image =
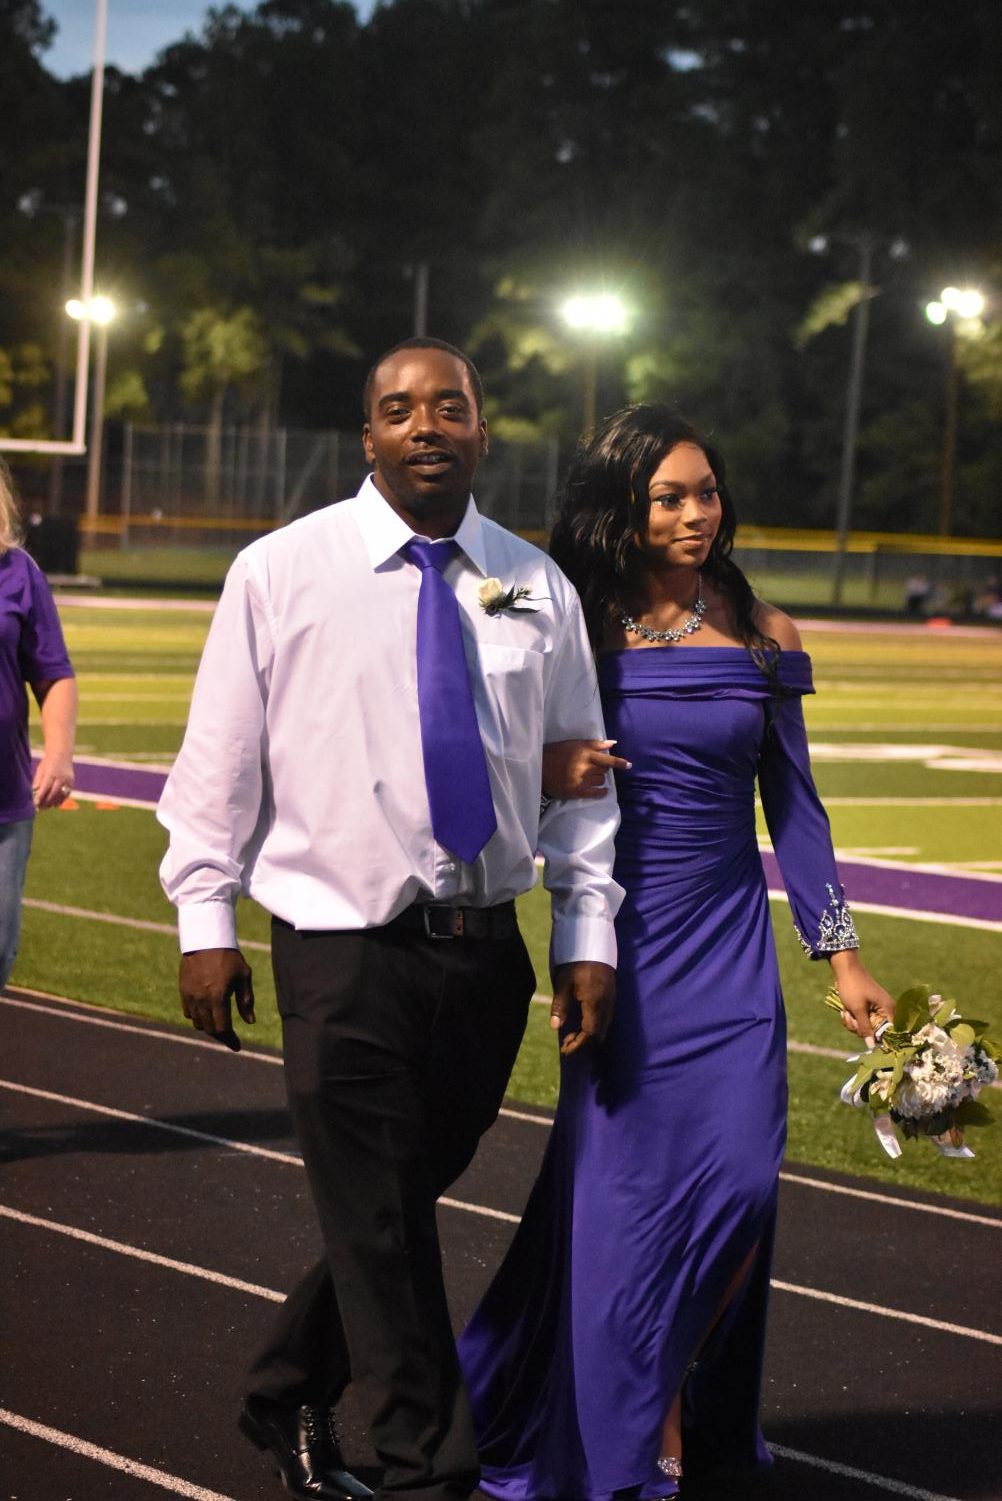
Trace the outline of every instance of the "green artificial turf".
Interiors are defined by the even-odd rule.
[[[155,875],[166,837],[151,812],[129,808],[101,809],[82,801],[74,811],[49,812],[38,819],[28,879],[23,941],[12,982],[185,1027],[176,992],[177,953],[172,914]],[[968,637],[945,632],[905,634],[875,630],[806,632],[819,692],[805,706],[812,739],[1002,748],[1002,636]],[[972,1135],[976,1162],[945,1162],[926,1142],[910,1143],[896,1165],[882,1155],[864,1113],[849,1110],[837,1101],[851,1042],[822,1002],[828,969],[801,956],[784,902],[771,904],[793,1042],[838,1051],[836,1059],[791,1053],[790,1160],[831,1168],[923,1189],[1002,1204],[1002,1129]],[[180,742],[193,677],[211,614],[205,608],[161,609],[149,605],[112,611],[72,604],[61,611],[81,686],[80,752],[168,765]],[[817,780],[827,798],[836,847],[904,860],[953,863],[998,861],[1002,848],[1002,772],[946,771],[917,757],[903,762],[817,759]],[[868,966],[895,994],[917,979],[944,988],[970,1013],[990,1018],[1002,1037],[1002,934],[965,927],[859,913],[858,920]],[[554,1104],[560,1071],[546,1006],[535,1004],[511,1086],[511,1098],[539,1105]],[[547,992],[548,898],[539,888],[520,900],[520,916],[542,992]],[[255,972],[259,1023],[247,1036],[277,1048],[280,1036],[267,953],[246,951]],[[267,943],[268,916],[247,902],[238,915],[242,940]],[[153,925],[139,928],[35,908],[35,900]],[[923,799],[993,798],[991,805],[928,806]]]

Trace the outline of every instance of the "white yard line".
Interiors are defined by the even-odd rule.
[[[57,903],[38,898],[25,897],[22,902],[24,907],[54,915],[80,920],[92,921],[176,937],[176,925],[134,918]],[[899,907],[893,905],[852,901],[853,911],[993,932],[1002,932],[1002,922],[928,910]],[[116,802],[123,806],[143,806],[137,800],[109,798],[95,794],[74,794],[82,799],[97,802]],[[241,947],[252,951],[270,953],[270,944],[258,940],[242,939]],[[788,900],[784,891],[769,889],[769,900],[784,903]],[[993,880],[993,876],[980,873],[976,879]]]
[[[84,764],[95,767],[129,771],[138,770],[160,772],[166,775],[171,771],[171,764],[140,764],[133,760],[125,760],[86,754],[84,755],[75,755],[74,760],[77,764]]]
[[[889,796],[826,796],[822,799],[826,808],[837,807],[940,807],[949,808],[972,807],[1002,807],[1002,797],[984,796],[931,796],[911,797]]]
[[[854,913],[866,913],[940,925],[959,927],[997,933],[1002,933],[1002,921],[967,917],[955,914],[946,914],[928,910],[924,911],[884,904],[853,900],[851,906]],[[770,900],[786,900],[785,895],[769,892]]]
[[[234,1501],[231,1497],[202,1487],[162,1470],[150,1466],[66,1432],[38,1422],[0,1407],[0,1422],[16,1430],[133,1477],[138,1478],[189,1501]]]
[[[105,923],[170,936],[177,939],[177,926],[173,923],[161,923],[79,908],[35,898],[23,898],[23,906],[56,915]],[[270,953],[270,944],[251,940],[241,939],[241,948]],[[97,802],[106,800],[91,794],[74,794]],[[140,806],[136,802],[125,799],[113,799],[127,806]]]
[[[1002,734],[1002,721],[962,723],[958,721],[910,723],[897,722],[890,726],[886,721],[853,721],[850,729],[839,723],[818,722],[820,715],[814,715],[813,731],[818,734],[831,735],[837,733],[853,734],[864,732],[890,734],[940,733],[959,734]]]
[[[215,612],[216,600],[193,599],[189,600],[168,597],[158,598],[146,598],[122,596],[80,596],[73,594],[55,593],[54,598],[60,609],[79,608],[118,611],[137,611],[152,612],[167,611],[183,613],[190,611],[202,614]]]
[[[155,808],[155,803],[147,799],[141,799],[119,796],[107,793],[97,793],[83,792],[75,788],[72,794],[72,803],[86,802],[108,806],[135,808],[146,811]],[[66,909],[71,915],[79,909]],[[71,811],[71,808],[64,808],[64,811]]]
[[[937,639],[975,638],[1001,642],[1002,636],[998,629],[989,625],[951,625],[943,627],[932,627],[925,621],[863,621],[832,619],[827,617],[815,618],[797,615],[797,624],[802,630],[824,634],[845,634],[925,636],[930,641]],[[749,549],[754,546],[754,542],[744,542],[738,545]]]

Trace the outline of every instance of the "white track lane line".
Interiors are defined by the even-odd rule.
[[[876,1315],[995,1345],[1002,1346],[1002,1335],[955,1324],[926,1316],[871,1303],[820,1290],[805,1287],[773,1278],[769,1284],[775,1290],[809,1298],[855,1311]]]
[[[0,1079],[0,1089],[68,1106],[86,1112],[194,1139],[212,1145],[279,1162],[285,1165],[302,1166],[302,1159],[298,1155],[286,1153],[215,1135],[143,1115],[20,1084],[13,1081]]]
[[[239,1279],[193,1264],[170,1258],[63,1223],[19,1211],[8,1205],[0,1204],[0,1217],[59,1234],[129,1257],[277,1303],[285,1302],[285,1293]]]
[[[300,1157],[205,1133],[145,1116],[130,1113],[0,1079],[0,1088],[122,1120],[159,1129],[301,1168],[303,1164]],[[773,1279],[771,1285],[777,1290],[818,1300],[837,1306],[935,1329],[942,1332],[1002,1346],[1002,1335],[933,1319],[923,1315],[848,1298],[844,1296]],[[441,1206],[512,1224],[520,1223],[520,1216],[474,1204],[443,1197],[438,1201]]]
[[[0,995],[0,1004],[33,1011],[63,1019],[119,1030],[128,1033],[184,1045],[218,1051],[219,1043],[178,1031],[164,1031],[112,1019],[105,1015],[83,1015],[62,1006],[89,1007],[91,1003],[76,1001],[43,992],[26,992],[60,1004],[48,1006],[6,995]],[[995,1229],[1002,1229],[1002,1217],[995,1218],[953,1208],[828,1182],[789,1172],[780,1172],[780,1180],[798,1185],[900,1208],[976,1224]],[[549,1129],[552,1123],[550,1117],[502,1106],[500,1116]],[[281,1055],[242,1051],[232,1057],[281,1067]],[[793,1050],[814,1051],[813,1045],[804,1044]],[[831,1049],[831,1055],[844,1058],[844,1052]],[[107,1008],[92,1006],[94,1012],[105,1012]],[[501,1217],[503,1212],[493,1211]]]
[[[196,1485],[182,1478],[144,1464],[60,1430],[37,1422],[0,1407],[0,1422],[12,1428],[128,1475],[145,1481],[175,1495],[184,1497],[191,1501],[234,1501],[231,1497]]]
[[[102,1016],[82,1015],[0,994],[0,1003],[86,1024],[110,1028],[126,1033],[218,1051],[219,1044],[202,1037],[121,1022]],[[792,1039],[787,1042],[788,1052],[848,1061],[844,1048],[835,1048],[802,1042]],[[505,1108],[500,1112],[503,1116],[549,1125],[549,1118]],[[241,1049],[241,1057],[280,1067],[283,1059],[277,1054],[249,1053]],[[538,993],[532,997],[533,1003],[549,1006],[553,997]],[[87,1006],[88,1002],[67,1002],[72,1005]],[[1002,1081],[997,1081],[992,1087],[1002,1088]],[[48,998],[59,1001],[65,999],[53,996]],[[29,992],[43,997],[44,992]],[[107,1008],[95,1007],[95,1010],[103,1011]]]
[[[860,1482],[892,1494],[909,1498],[913,1501],[956,1501],[956,1498],[946,1496],[887,1477],[876,1475],[853,1466],[812,1455],[767,1440],[768,1447],[774,1455],[837,1475]]]
[[[875,1202],[883,1205],[941,1216],[1002,1231],[1002,1217],[993,1217],[960,1210],[951,1207],[910,1200],[900,1197],[816,1179],[800,1174],[785,1171],[780,1173],[781,1180],[798,1186],[808,1187],[839,1195]]]

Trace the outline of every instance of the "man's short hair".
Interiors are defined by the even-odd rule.
[[[482,414],[484,396],[481,378],[471,359],[461,350],[448,342],[431,337],[417,336],[403,340],[385,351],[370,367],[364,383],[362,403],[364,422],[369,422],[373,387],[377,371],[386,360],[400,351],[423,348],[440,350],[454,357],[464,365],[468,373],[475,398],[478,417]]]

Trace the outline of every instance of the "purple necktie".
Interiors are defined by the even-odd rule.
[[[464,648],[458,601],[441,573],[459,550],[454,540],[436,543],[414,539],[401,550],[404,557],[422,570],[417,619],[417,682],[423,758],[433,833],[437,842],[468,862],[474,861],[497,827],[484,751],[476,715]]]

